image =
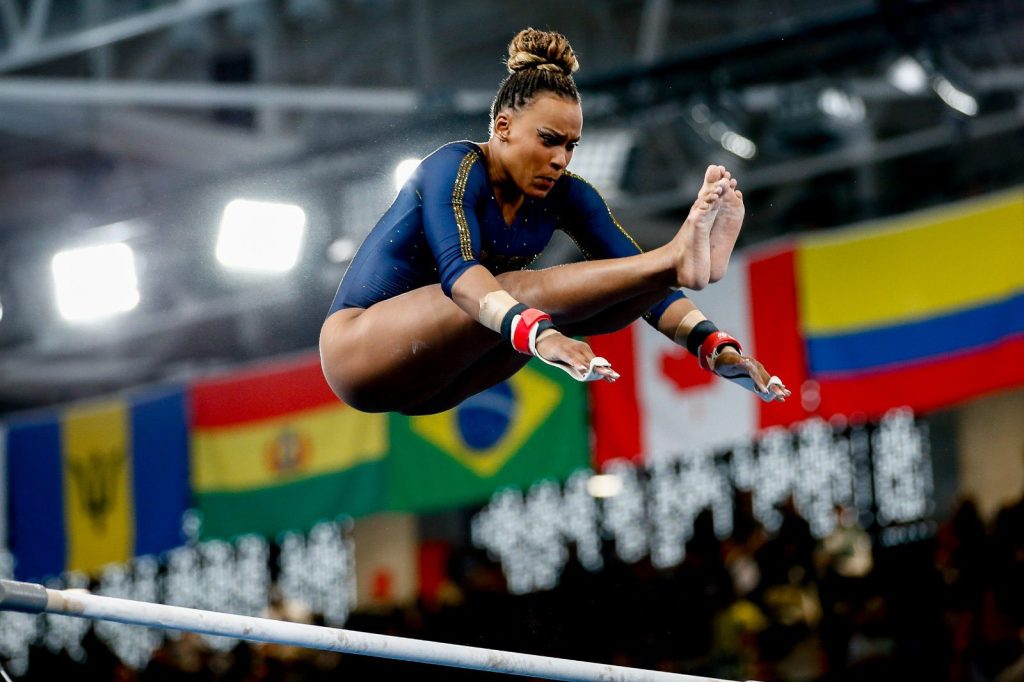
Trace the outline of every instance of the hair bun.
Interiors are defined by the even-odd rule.
[[[517,33],[508,46],[507,69],[511,73],[530,68],[559,72],[568,76],[579,69],[579,62],[566,37],[562,34],[528,28]]]

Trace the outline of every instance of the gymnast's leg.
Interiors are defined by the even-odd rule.
[[[346,402],[364,411],[406,410],[426,402],[446,388],[464,382],[463,374],[477,367],[478,361],[503,342],[500,336],[480,324],[445,296],[437,284],[378,302],[367,309],[350,308],[337,311],[326,320],[321,331],[320,348],[324,374],[333,390]],[[520,302],[551,313],[556,325],[563,326],[594,318],[603,311],[637,299],[659,301],[675,286],[701,288],[708,283],[710,267],[709,234],[720,202],[721,188],[702,192],[676,237],[663,247],[635,256],[570,264],[542,270],[505,273],[498,278],[501,286]]]
[[[467,368],[456,380],[419,404],[409,406],[400,410],[406,414],[432,414],[453,408],[468,398],[512,376],[529,361],[531,357],[517,352],[505,343],[501,343]],[[572,336],[587,336],[614,332],[627,326],[664,298],[668,291],[638,297],[632,300],[623,302],[603,311],[596,317],[562,326],[562,332]],[[685,311],[672,311],[664,314],[659,322],[659,329],[669,336],[673,335]]]

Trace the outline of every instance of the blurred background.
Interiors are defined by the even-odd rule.
[[[0,0],[0,574],[119,595],[439,640],[734,679],[787,680],[927,679],[1024,681],[1024,4],[1010,0],[878,0],[700,3],[674,0],[498,3],[455,0]],[[795,390],[786,405],[768,405],[709,374],[642,324],[591,342],[625,374],[615,386],[579,386],[532,364],[513,379],[442,415],[412,418],[357,413],[338,403],[323,382],[315,352],[320,325],[348,262],[418,160],[452,139],[483,140],[508,41],[526,25],[565,33],[579,56],[585,134],[570,168],[597,186],[620,222],[647,248],[674,236],[710,163],[726,164],[746,194],[747,220],[727,279],[694,296],[702,309]],[[456,680],[493,676],[83,622],[0,613],[0,658],[18,679],[299,680],[389,674]],[[571,242],[557,235],[534,268],[582,258]]]

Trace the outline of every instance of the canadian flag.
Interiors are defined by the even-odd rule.
[[[589,339],[596,353],[609,359],[623,377],[615,383],[597,382],[589,385],[594,439],[594,466],[599,469],[612,459],[624,458],[639,462],[653,456],[724,449],[737,442],[752,440],[764,427],[789,424],[808,417],[800,402],[800,389],[807,377],[804,346],[799,330],[792,250],[791,246],[734,255],[726,278],[699,292],[687,292],[696,305],[722,330],[741,340],[744,354],[759,359],[770,373],[778,375],[795,394],[785,403],[763,403],[757,396],[700,368],[695,358],[644,322],[638,322],[619,332]]]

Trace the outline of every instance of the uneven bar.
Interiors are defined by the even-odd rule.
[[[412,639],[157,604],[101,596],[73,590],[53,590],[37,584],[0,580],[0,610],[58,614],[159,628],[231,637],[251,641],[275,643],[422,663],[572,682],[725,682],[711,678],[669,673]]]

